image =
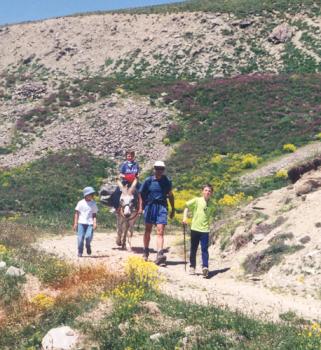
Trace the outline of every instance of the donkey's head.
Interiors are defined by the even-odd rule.
[[[137,182],[136,178],[129,188],[126,186],[122,185],[120,181],[119,180],[118,185],[122,193],[120,197],[120,206],[121,214],[127,218],[131,217],[131,216],[136,210],[137,209],[135,205],[135,198],[134,194]]]

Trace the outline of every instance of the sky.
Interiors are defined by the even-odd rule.
[[[6,24],[23,22],[67,15],[78,13],[102,10],[113,10],[134,7],[148,6],[153,5],[177,2],[179,0],[96,0],[0,0],[0,25]]]

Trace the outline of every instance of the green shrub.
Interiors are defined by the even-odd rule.
[[[86,151],[82,150],[69,150],[58,153],[49,155],[45,158],[38,160],[20,167],[7,170],[0,170],[0,205],[3,211],[14,211],[26,214],[30,216],[38,216],[39,223],[42,218],[51,218],[57,217],[70,223],[72,219],[72,214],[77,201],[82,198],[82,188],[91,185],[98,191],[103,178],[107,176],[114,166],[112,162],[98,158]]]

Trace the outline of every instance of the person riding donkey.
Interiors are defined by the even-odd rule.
[[[202,197],[196,197],[186,202],[186,206],[184,210],[183,217],[183,225],[187,225],[188,210],[192,210],[191,238],[190,257],[190,274],[195,275],[196,261],[196,255],[199,243],[201,243],[202,261],[202,271],[204,278],[208,278],[209,272],[208,265],[209,257],[208,249],[209,241],[210,221],[213,215],[213,211],[209,204],[210,204],[210,199],[213,193],[213,187],[209,184],[205,184],[202,189]]]
[[[147,262],[149,255],[149,251],[150,235],[154,224],[157,228],[157,255],[155,263],[159,265],[166,263],[166,257],[163,250],[164,246],[164,234],[167,223],[168,208],[167,199],[169,199],[171,210],[170,217],[173,218],[175,214],[174,196],[172,192],[172,183],[164,173],[165,169],[165,165],[163,161],[156,161],[154,164],[154,175],[145,179],[139,190],[140,197],[140,203],[144,203],[144,218],[145,222],[144,245],[144,252],[143,257]],[[140,211],[141,212],[143,208],[141,206]]]
[[[118,186],[114,192],[111,196],[111,204],[115,211],[119,213],[119,208],[121,193],[121,187],[125,186],[128,188],[130,188],[133,182],[136,180],[135,189],[136,187],[137,191],[140,185],[138,181],[140,168],[138,163],[135,160],[135,152],[131,150],[126,150],[126,160],[120,165],[119,170],[119,177],[122,186]]]
[[[117,233],[116,244],[124,248],[127,234],[129,230],[131,237],[133,234],[133,229],[138,213],[139,215],[138,208],[140,208],[138,195],[137,191],[140,185],[138,181],[140,168],[138,163],[135,160],[135,152],[131,150],[126,150],[126,160],[119,166],[119,179],[118,186],[112,196],[112,204],[116,211],[117,221]],[[124,207],[126,210],[131,209],[127,219],[124,213]],[[124,203],[120,202],[121,198],[123,199]]]

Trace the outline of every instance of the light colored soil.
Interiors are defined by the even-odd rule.
[[[221,266],[215,264],[215,255],[210,258],[210,279],[203,279],[199,270],[197,275],[191,276],[185,271],[182,246],[178,244],[182,239],[181,233],[166,235],[165,247],[168,247],[168,266],[159,268],[165,279],[162,289],[166,293],[175,297],[189,301],[204,304],[212,303],[218,306],[227,307],[232,310],[237,310],[254,317],[278,320],[280,314],[291,311],[306,319],[321,320],[321,301],[319,300],[286,294],[279,294],[264,287],[258,282],[243,282],[234,278],[224,270],[230,268],[231,264],[227,263]],[[89,257],[85,255],[81,258],[77,258],[76,243],[76,235],[69,235],[46,239],[38,243],[39,248],[58,255],[77,264],[89,264],[106,263],[111,270],[121,271],[127,257],[131,255],[142,255],[143,233],[135,233],[132,242],[133,252],[120,250],[115,243],[116,233],[96,233],[92,244],[93,254]],[[151,248],[155,248],[156,240],[155,235],[151,242]],[[155,259],[155,250],[150,255],[151,260]]]

